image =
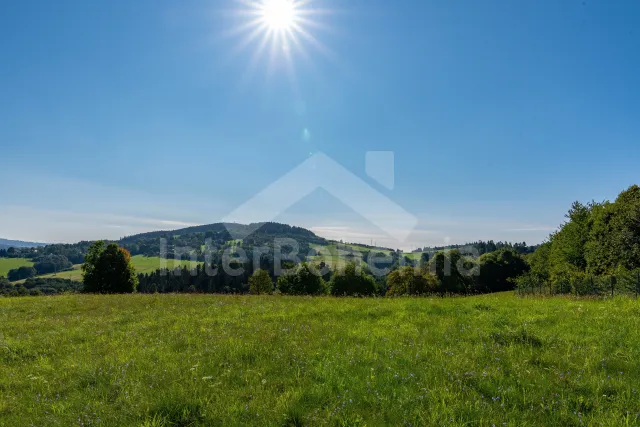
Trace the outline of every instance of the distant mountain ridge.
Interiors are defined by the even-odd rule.
[[[0,238],[0,249],[7,249],[11,247],[18,248],[23,248],[42,247],[48,244],[35,242],[30,242],[15,240],[11,240]]]
[[[236,223],[219,223],[195,226],[173,230],[155,231],[128,236],[115,241],[105,240],[105,242],[114,242],[126,249],[133,255],[142,255],[152,257],[158,256],[169,258],[190,256],[202,261],[208,251],[221,252],[228,248],[239,246],[249,250],[255,247],[274,247],[274,245],[292,243],[298,246],[300,252],[307,253],[311,245],[329,245],[327,240],[304,228],[271,222],[244,225]],[[33,259],[39,256],[54,255],[63,255],[73,264],[78,264],[84,262],[84,257],[91,243],[87,240],[72,244],[54,244],[46,245],[38,244],[38,247],[16,247],[16,253],[10,255],[6,254],[6,248],[0,248],[5,254],[0,253],[0,257],[20,257]]]
[[[195,253],[202,255],[202,248],[206,245],[217,250],[221,250],[230,245],[234,246],[238,240],[234,237],[240,237],[244,248],[262,246],[272,247],[278,239],[289,239],[296,242],[301,249],[308,248],[310,244],[325,245],[329,244],[327,240],[304,228],[273,222],[265,222],[245,225],[236,223],[219,223],[203,225],[168,231],[156,231],[124,237],[118,241],[121,246],[129,250],[132,255],[139,255],[155,256],[162,255],[163,245],[168,252],[168,257],[177,250],[192,248]]]
[[[326,244],[326,240],[318,236],[310,230],[301,227],[293,226],[286,224],[271,222],[263,222],[259,223],[246,224],[234,223],[218,223],[193,226],[185,228],[172,230],[163,230],[147,232],[121,238],[119,242],[124,243],[141,239],[163,237],[168,235],[175,236],[182,236],[190,234],[205,233],[210,235],[224,235],[229,237],[225,240],[232,240],[229,234],[240,235],[244,238],[251,235],[290,236],[294,236],[303,237],[321,242]]]

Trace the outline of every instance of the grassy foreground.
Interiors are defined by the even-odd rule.
[[[354,299],[193,295],[57,296],[0,299],[0,426],[44,425],[161,426],[212,425],[338,425],[449,425],[507,426],[594,425],[617,426],[638,425],[640,408],[640,302],[626,298],[610,300],[524,299],[505,294],[479,297],[443,299]]]

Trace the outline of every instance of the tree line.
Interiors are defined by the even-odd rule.
[[[443,246],[426,246],[415,250],[412,252],[420,252],[429,254],[444,250],[457,249],[464,253],[464,254],[478,256],[497,251],[501,249],[511,249],[520,254],[524,255],[535,252],[540,245],[529,245],[525,242],[517,242],[515,243],[489,240],[489,241],[480,241],[473,242],[460,245],[461,244],[455,244]]]
[[[51,254],[47,255],[41,255],[33,258],[34,266],[23,266],[9,271],[6,278],[10,281],[16,281],[23,280],[37,276],[64,271],[72,267],[72,263],[63,255],[56,255]]]
[[[640,274],[640,187],[633,185],[618,195],[615,201],[592,202],[585,204],[575,201],[566,215],[566,221],[527,259],[531,270],[516,280],[519,290],[523,292],[545,292],[553,294],[588,294],[605,295],[611,292],[636,292]]]
[[[433,294],[442,295],[455,294],[466,295],[510,290],[514,288],[513,279],[527,272],[529,268],[523,257],[512,249],[505,248],[476,259],[465,257],[457,249],[438,252],[426,262],[404,265],[390,257],[381,261],[383,265],[374,265],[358,260],[349,261],[334,271],[325,263],[302,262],[296,265],[286,261],[283,266],[287,271],[281,275],[275,275],[276,267],[271,257],[263,255],[257,264],[250,259],[244,262],[231,261],[227,270],[215,263],[199,265],[194,269],[185,267],[173,270],[158,270],[152,273],[138,275],[138,292],[147,293],[195,292],[200,293],[256,293],[255,289],[261,289],[261,293],[278,293],[292,295],[312,295],[329,294],[337,296],[376,296],[421,295]],[[373,268],[377,271],[388,266],[387,275],[373,275]],[[258,280],[261,285],[252,290],[252,284]],[[228,274],[226,270],[243,272],[238,274]]]
[[[56,279],[28,278],[24,284],[15,286],[3,278],[1,294],[26,295],[36,288],[41,290],[35,294],[48,294],[79,290],[98,293],[174,293],[187,292],[232,294],[255,293],[275,293],[294,295],[374,296],[473,294],[493,292],[513,289],[513,279],[527,271],[528,266],[521,255],[511,249],[502,249],[475,259],[466,257],[457,250],[440,251],[428,260],[410,264],[403,264],[398,254],[374,259],[369,258],[369,264],[357,258],[346,262],[340,268],[332,269],[325,263],[281,261],[279,267],[272,254],[261,254],[256,263],[250,256],[246,259],[215,257],[212,263],[199,264],[193,269],[184,267],[173,270],[160,269],[148,274],[136,274],[128,251],[113,243],[98,241],[90,247],[82,267],[84,279],[82,284]],[[386,275],[373,274],[379,270],[386,269]]]

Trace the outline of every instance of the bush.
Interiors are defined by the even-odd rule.
[[[40,256],[34,260],[34,267],[38,275],[41,275],[63,271],[73,266],[69,261],[66,256],[62,255],[57,255],[49,254],[51,255]]]
[[[529,268],[527,264],[521,256],[514,249],[502,249],[497,251],[482,255],[479,260],[480,264],[480,273],[477,279],[477,289],[482,292],[497,292],[510,290],[514,289],[513,279],[527,272]]]
[[[273,283],[269,274],[268,271],[261,269],[257,269],[249,279],[250,293],[255,295],[264,294],[273,294]]]
[[[326,287],[324,281],[317,271],[312,271],[307,262],[302,262],[296,267],[294,271],[286,273],[278,278],[277,287],[282,294],[297,295],[318,295],[326,293]]]
[[[37,276],[37,271],[32,267],[28,267],[24,266],[17,269],[13,269],[9,271],[7,277],[9,281],[15,281],[24,280],[33,277]]]
[[[333,275],[330,284],[331,294],[337,296],[361,296],[372,295],[376,293],[376,283],[372,276],[362,271],[358,267],[354,262],[350,262],[345,267],[343,271],[337,272]]]
[[[475,265],[470,259],[463,257],[459,250],[455,249],[448,251],[441,251],[436,253],[429,261],[429,271],[437,277],[438,285],[438,291],[442,294],[452,293],[455,294],[468,294],[472,289],[474,280],[468,273],[472,271]]]
[[[407,266],[397,270],[395,270],[387,276],[387,284],[388,286],[387,295],[391,296],[410,295],[423,295],[432,293],[437,290],[438,282],[436,276],[427,272],[413,267]]]

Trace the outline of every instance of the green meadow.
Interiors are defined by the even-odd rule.
[[[325,262],[332,270],[341,269],[351,260],[360,262],[364,265],[368,264],[361,254],[370,251],[373,253],[382,253],[386,256],[389,256],[390,252],[389,250],[381,249],[373,249],[353,244],[331,244],[324,246],[313,244],[309,246],[315,251],[315,254],[306,256],[307,261],[316,263]],[[353,259],[349,258],[349,254],[353,254]]]
[[[0,298],[0,426],[36,425],[165,426],[290,426],[313,425],[346,426],[406,425],[421,426],[628,426],[640,423],[640,302],[634,299],[521,298],[508,293],[464,298],[357,298],[148,294],[102,296],[77,294],[52,297]]]
[[[13,269],[16,269],[24,266],[28,267],[33,266],[34,263],[28,259],[24,258],[0,258],[0,277],[6,277],[8,272]]]
[[[178,267],[189,266],[187,267],[195,268],[198,263],[186,260],[182,260],[162,259],[158,257],[148,257],[141,255],[136,255],[131,258],[132,263],[136,270],[136,273],[150,273],[160,268],[165,268],[172,269]],[[38,276],[44,278],[53,278],[68,279],[78,281],[82,281],[82,275],[81,264],[76,264],[72,269],[56,273]]]

